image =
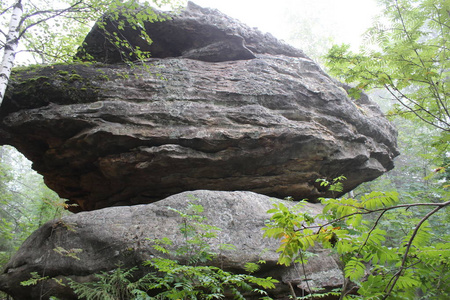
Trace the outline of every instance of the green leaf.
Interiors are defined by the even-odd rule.
[[[362,262],[362,260],[354,257],[352,257],[347,263],[344,268],[345,277],[347,277],[351,280],[356,281],[360,279],[364,276],[366,267],[365,266]]]

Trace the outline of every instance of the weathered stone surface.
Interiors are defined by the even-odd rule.
[[[64,299],[71,299],[69,289],[58,284],[51,278],[60,279],[68,277],[81,282],[92,280],[92,274],[102,271],[114,269],[121,262],[125,268],[139,265],[159,253],[153,249],[151,239],[167,237],[174,241],[174,247],[184,245],[184,236],[179,232],[180,216],[168,207],[183,210],[190,200],[204,207],[204,216],[208,218],[208,223],[221,228],[217,238],[210,241],[212,249],[221,254],[212,261],[212,265],[239,272],[244,272],[244,264],[262,259],[267,261],[256,275],[261,277],[272,276],[280,281],[276,289],[270,292],[275,299],[290,296],[288,281],[296,288],[296,292],[301,295],[299,287],[305,290],[303,270],[297,266],[287,267],[276,264],[278,257],[276,250],[280,243],[273,239],[264,239],[262,229],[270,216],[266,212],[275,203],[281,201],[289,207],[295,203],[271,198],[250,192],[193,191],[175,195],[153,204],[110,208],[88,212],[83,212],[46,223],[28,238],[0,275],[0,290],[10,293],[16,300],[45,299],[51,295]],[[342,285],[343,277],[336,260],[324,250],[316,249],[317,256],[311,257],[306,267],[306,271],[310,287],[331,288]],[[21,287],[20,282],[29,279],[31,271],[50,278],[37,285],[29,287]],[[58,254],[54,249],[58,247],[66,249],[83,249],[78,255],[79,260]],[[322,212],[319,204],[306,204],[304,211],[312,215]],[[219,250],[219,244],[234,244],[238,250]],[[43,293],[45,298],[39,298]]]
[[[216,11],[199,9],[171,20],[170,31],[178,38],[175,25],[181,22],[183,30],[190,27],[184,24],[208,24],[209,32],[215,27],[220,33],[229,27],[233,36],[239,35],[256,58],[211,62],[186,58],[198,53],[197,48],[188,47],[179,58],[152,58],[144,65],[131,68],[124,64],[47,66],[15,72],[0,112],[0,144],[12,144],[33,161],[33,168],[43,175],[48,186],[80,207],[71,210],[92,210],[111,206],[150,203],[183,191],[199,189],[220,190],[246,190],[281,198],[291,196],[298,200],[305,198],[314,199],[327,194],[314,183],[317,178],[334,178],[341,175],[347,176],[344,193],[366,181],[374,179],[393,167],[393,159],[398,153],[396,146],[396,132],[375,104],[364,95],[356,102],[349,98],[344,87],[328,76],[312,61],[294,49],[224,17]],[[209,35],[220,39],[200,45],[200,51],[213,52],[218,43],[229,38],[227,33]]]
[[[189,1],[187,8],[176,14],[160,13],[165,20],[164,22],[145,22],[145,31],[154,43],[149,44],[145,39],[141,38],[139,32],[126,25],[120,32],[120,36],[127,40],[133,45],[144,51],[150,51],[153,58],[181,57],[212,62],[253,59],[256,54],[267,54],[306,58],[305,54],[300,50],[278,40],[270,34],[264,34],[258,30],[241,23],[216,10],[201,7]],[[84,41],[84,45],[77,55],[82,58],[87,54],[97,61],[108,63],[116,63],[121,62],[125,59],[136,59],[134,55],[128,56],[130,51],[112,44],[106,38],[105,30],[111,33],[117,31],[117,21],[113,21],[107,17],[103,18],[102,30],[96,24]]]

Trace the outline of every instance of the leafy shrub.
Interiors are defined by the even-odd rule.
[[[249,274],[234,274],[217,267],[205,265],[217,255],[211,250],[208,240],[216,237],[219,228],[206,224],[207,219],[201,215],[203,207],[194,203],[195,199],[192,199],[185,211],[171,209],[179,214],[183,220],[180,226],[180,231],[184,237],[184,245],[174,250],[169,250],[168,246],[172,246],[172,241],[167,238],[152,240],[154,249],[161,252],[162,256],[170,253],[174,256],[188,258],[182,263],[174,259],[159,257],[155,257],[143,264],[154,270],[139,278],[132,275],[137,271],[137,267],[127,270],[119,268],[112,271],[96,274],[97,281],[85,283],[80,283],[70,280],[70,285],[78,296],[88,300],[121,299],[133,299],[137,300],[156,299],[221,299],[227,296],[231,296],[235,299],[244,299],[248,295],[259,295],[261,299],[270,299],[265,289],[272,289],[278,281],[270,277],[266,278],[259,278]],[[249,271],[257,271],[257,263],[247,264]],[[232,245],[222,245],[230,248]]]
[[[349,299],[351,282],[358,287],[357,295],[351,298],[381,299],[416,299],[418,294],[433,292],[437,297],[427,297],[421,299],[450,299],[450,290],[447,284],[450,280],[449,268],[450,246],[449,241],[440,242],[433,234],[428,219],[450,205],[450,201],[434,203],[398,204],[398,195],[394,192],[373,192],[359,198],[322,199],[323,213],[313,218],[306,213],[300,213],[300,208],[305,204],[301,202],[290,210],[283,204],[274,204],[274,208],[267,212],[272,214],[271,221],[265,229],[265,236],[280,239],[281,244],[278,250],[280,252],[279,263],[289,265],[293,262],[304,262],[302,254],[317,243],[339,255],[344,267],[345,284],[342,288],[341,299]],[[399,214],[405,216],[403,226],[406,230],[401,238],[395,241],[386,239],[389,228],[383,228],[383,220],[398,219]],[[410,217],[413,209],[419,210],[415,213],[421,217]],[[364,219],[363,215],[374,215],[372,219]],[[333,186],[336,182],[325,184]]]

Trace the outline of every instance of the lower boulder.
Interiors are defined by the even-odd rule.
[[[273,204],[282,201],[288,206],[294,206],[295,202],[276,199],[251,192],[229,192],[201,190],[176,194],[153,204],[109,208],[88,212],[83,212],[51,221],[45,224],[28,238],[0,275],[0,290],[5,291],[17,300],[26,299],[48,299],[53,296],[63,299],[77,299],[69,287],[58,284],[58,280],[70,278],[76,281],[83,282],[91,281],[96,273],[112,270],[120,266],[125,269],[137,266],[142,268],[144,262],[162,254],[154,249],[155,241],[166,237],[173,241],[173,249],[186,246],[186,236],[179,227],[194,221],[182,217],[179,212],[184,212],[191,203],[203,209],[200,215],[206,218],[204,223],[220,228],[215,238],[208,239],[208,244],[213,252],[218,253],[209,264],[234,272],[245,273],[245,263],[252,262],[265,261],[260,270],[253,275],[260,277],[272,277],[280,281],[274,290],[268,290],[270,296],[277,299],[288,298],[292,293],[292,287],[299,296],[306,289],[304,279],[303,268],[296,266],[287,267],[277,264],[279,241],[263,237],[263,228],[270,216],[267,212]],[[309,287],[327,289],[342,286],[343,276],[337,260],[324,249],[315,249],[316,255],[310,258],[305,270],[307,275]],[[45,278],[34,285],[24,287],[20,283],[30,279],[32,271]],[[322,207],[318,204],[307,203],[303,209],[312,215],[320,214]],[[222,250],[224,244],[234,244],[235,249]],[[190,258],[186,257],[172,257],[182,262]]]

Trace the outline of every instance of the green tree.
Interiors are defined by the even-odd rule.
[[[4,146],[0,148],[0,260],[0,269],[9,259],[27,237],[44,223],[52,219],[60,217],[66,213],[64,200],[60,199],[55,193],[46,187],[41,176],[35,172],[30,170],[30,162],[28,161],[12,147]]]
[[[449,99],[449,90],[450,62],[449,58],[450,44],[450,1],[446,0],[384,0],[380,3],[384,6],[383,14],[366,35],[366,43],[361,52],[356,54],[351,52],[348,45],[334,46],[326,56],[327,63],[330,73],[347,82],[356,84],[349,94],[357,99],[362,89],[384,88],[396,103],[390,114],[396,114],[408,118],[422,121],[441,130],[441,143],[445,143],[444,148],[448,147],[450,126]]]
[[[315,217],[301,212],[302,202],[290,210],[281,203],[267,212],[272,213],[271,222],[267,224],[265,236],[280,239],[281,244],[278,250],[280,254],[279,263],[287,265],[296,262],[304,263],[303,253],[318,243],[339,255],[343,264],[344,282],[340,295],[340,299],[358,298],[363,299],[448,299],[450,292],[447,283],[450,279],[449,268],[450,248],[448,228],[444,229],[444,236],[433,234],[431,220],[449,206],[450,202],[401,204],[397,192],[373,192],[357,198],[321,199],[324,206],[323,213]],[[341,178],[333,182],[321,181],[321,184],[337,191],[342,189]],[[371,214],[373,218],[362,218]]]
[[[389,100],[389,115],[399,129],[399,142],[402,155],[396,161],[397,167],[386,176],[374,183],[385,183],[377,190],[389,189],[399,191],[403,202],[411,203],[422,202],[444,202],[449,200],[448,188],[449,156],[450,126],[449,103],[449,80],[450,62],[448,58],[450,47],[450,0],[398,0],[394,1],[379,1],[384,7],[383,13],[366,34],[366,43],[359,53],[352,53],[346,45],[333,47],[326,57],[330,73],[355,86],[349,93],[357,99],[361,91],[381,88],[386,92],[382,100]],[[441,226],[436,226],[432,229],[437,234]],[[446,223],[446,218],[437,218],[442,222]]]
[[[161,18],[153,12],[150,3],[158,6],[171,4],[182,4],[183,0],[126,0],[61,0],[57,1],[47,0],[32,1],[28,0],[5,0],[0,2],[0,48],[2,55],[0,70],[0,105],[3,99],[12,69],[15,64],[17,54],[24,52],[28,53],[30,58],[41,63],[47,63],[63,61],[72,61],[74,55],[85,36],[95,22],[103,15],[108,12],[117,19],[119,29],[124,26],[132,26],[141,29],[144,21],[153,21]],[[126,45],[128,50],[132,52],[139,52],[139,49],[134,48],[119,36],[111,36],[111,42],[122,46]],[[144,30],[139,31],[144,39],[151,43]],[[125,16],[125,20],[119,20],[118,10]],[[139,7],[144,8],[140,14],[134,11]],[[138,57],[146,57],[148,53],[139,53]],[[21,42],[23,47],[19,47]]]
[[[351,283],[357,286],[355,297],[366,299],[448,299],[450,295],[448,286],[450,249],[448,221],[449,193],[448,172],[449,168],[448,149],[450,137],[450,119],[448,102],[450,61],[448,57],[450,24],[450,0],[396,0],[392,1],[382,0],[383,14],[366,35],[366,43],[359,53],[350,52],[348,45],[333,46],[325,58],[330,72],[342,80],[355,86],[348,92],[357,102],[362,90],[385,89],[393,103],[388,115],[407,119],[402,121],[395,119],[400,129],[400,141],[403,145],[404,156],[400,158],[400,169],[374,183],[384,192],[369,190],[359,190],[356,197],[333,199],[321,199],[325,206],[322,215],[314,218],[282,206],[271,209],[272,219],[265,235],[281,239],[280,262],[286,264],[301,260],[300,254],[317,242],[339,254],[344,266],[345,283],[342,288],[340,299],[349,299],[352,292]],[[334,182],[320,181],[324,185],[337,189],[341,188],[338,180]],[[414,143],[414,147],[404,147]]]

